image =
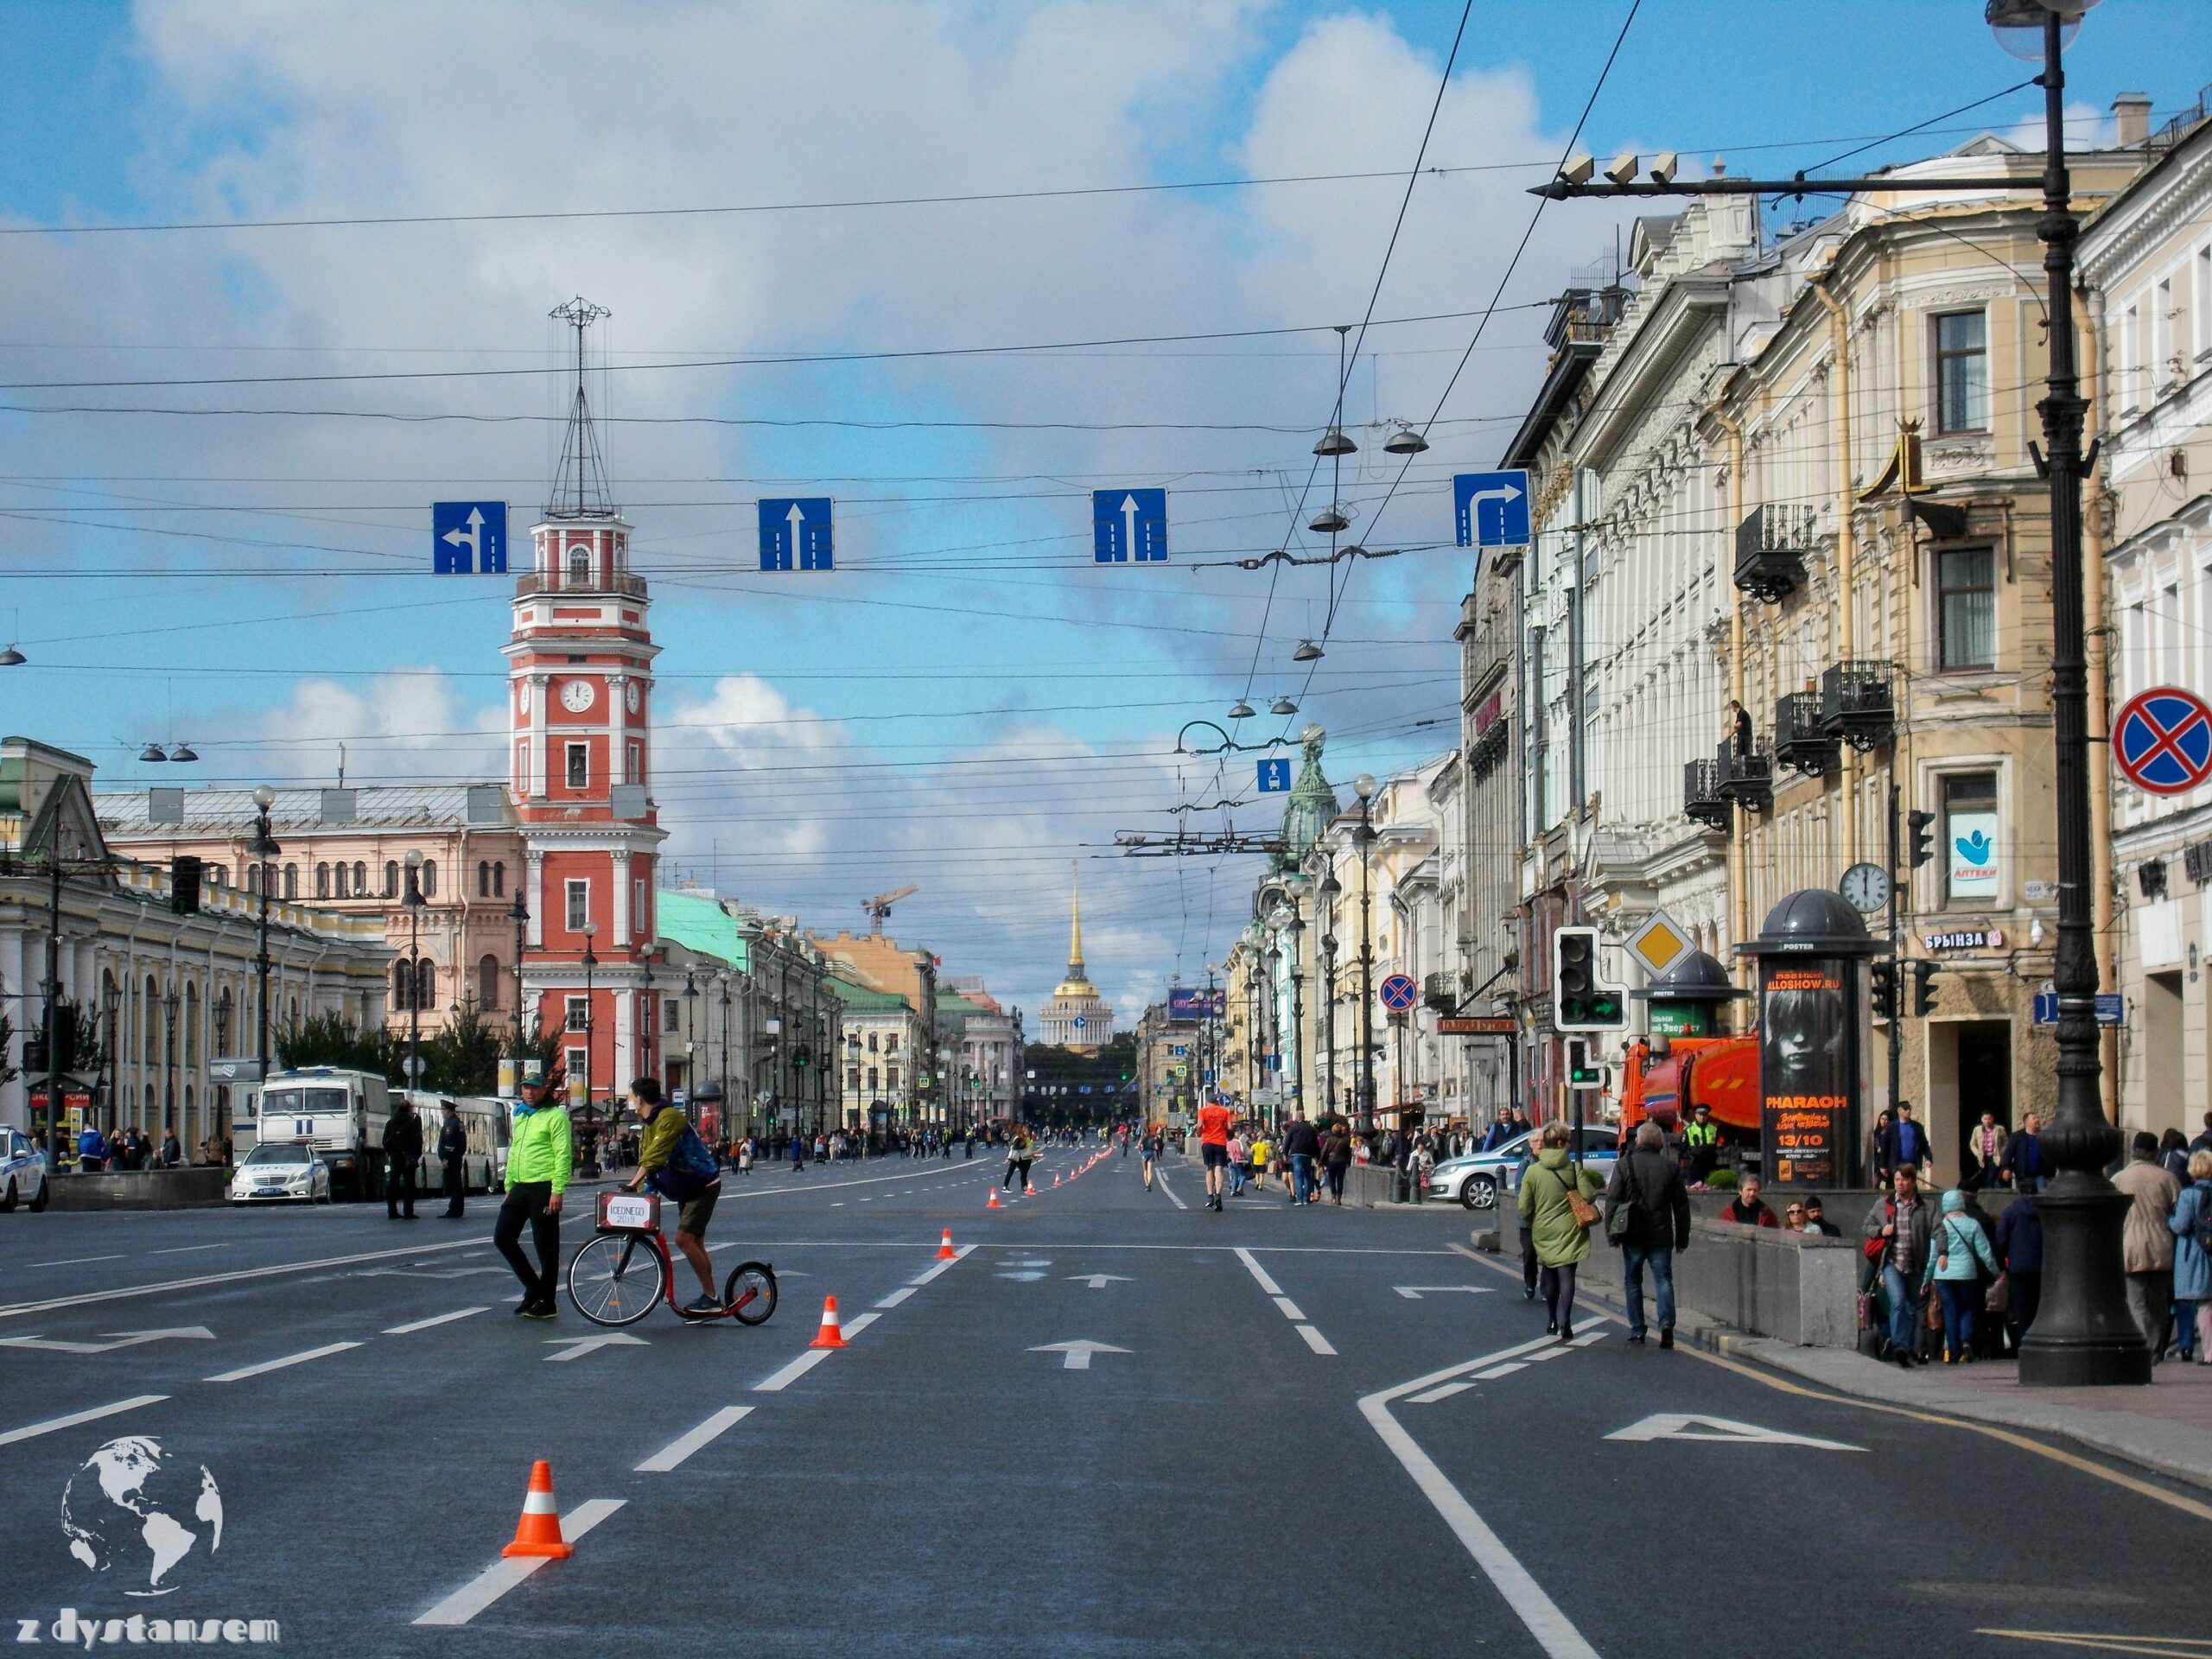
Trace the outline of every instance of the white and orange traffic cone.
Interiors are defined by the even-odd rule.
[[[986,1208],[998,1208],[1001,1207],[999,1201],[999,1189],[995,1185],[990,1191]]]
[[[952,1242],[949,1227],[944,1229],[940,1247],[937,1254],[937,1260],[948,1260],[956,1259],[957,1255]]]
[[[819,1349],[842,1349],[849,1345],[843,1338],[836,1296],[826,1296],[821,1324],[817,1334],[810,1347]]]
[[[563,1538],[554,1496],[550,1465],[545,1459],[534,1461],[516,1536],[503,1551],[504,1557],[569,1558],[574,1549]]]
[[[1060,1174],[1056,1171],[1054,1175],[1053,1183],[1054,1187],[1058,1187],[1062,1184]]]

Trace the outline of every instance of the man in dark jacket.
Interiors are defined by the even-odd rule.
[[[1622,1247],[1631,1344],[1643,1344],[1646,1338],[1643,1279],[1647,1263],[1652,1271],[1662,1349],[1672,1348],[1676,1311],[1672,1274],[1672,1255],[1688,1245],[1691,1211],[1679,1164],[1665,1152],[1663,1132],[1649,1118],[1638,1126],[1634,1148],[1615,1164],[1605,1195],[1608,1236],[1617,1237]],[[1613,1228],[1613,1215],[1624,1203],[1630,1209],[1624,1233]]]
[[[2006,1276],[2005,1331],[2016,1352],[2039,1306],[2043,1236],[2037,1201],[2032,1192],[2023,1192],[2012,1201],[1996,1221],[1993,1251]]]
[[[2010,1181],[2016,1192],[2031,1193],[2041,1190],[2045,1173],[2040,1154],[2039,1119],[2031,1112],[2024,1117],[2022,1129],[2012,1135],[2005,1151]]]
[[[422,1127],[410,1102],[402,1095],[387,1122],[381,1141],[386,1158],[386,1188],[388,1217],[401,1218],[404,1210],[404,1218],[415,1218],[415,1203],[417,1191],[416,1169],[424,1150]]]
[[[443,1115],[436,1147],[443,1172],[443,1191],[448,1207],[442,1213],[444,1218],[464,1218],[466,1184],[465,1165],[467,1145],[467,1130],[459,1117],[455,1103],[448,1100],[443,1103]]]
[[[1927,1166],[1930,1161],[1931,1148],[1925,1128],[1915,1120],[1910,1102],[1899,1102],[1897,1119],[1883,1130],[1878,1154],[1878,1166],[1882,1174],[1891,1175],[1902,1166],[1911,1165],[1917,1170]]]

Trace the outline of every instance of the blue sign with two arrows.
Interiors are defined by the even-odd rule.
[[[830,498],[763,499],[759,501],[760,569],[765,572],[799,570],[829,570],[834,568],[832,503]]]
[[[1165,488],[1093,491],[1094,559],[1096,563],[1167,562],[1166,493]]]
[[[437,575],[504,574],[507,571],[507,504],[503,501],[460,501],[433,503],[433,572]]]

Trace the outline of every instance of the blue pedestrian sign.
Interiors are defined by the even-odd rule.
[[[1167,561],[1166,491],[1163,488],[1103,490],[1093,491],[1094,559],[1096,563],[1163,563]]]
[[[760,568],[762,571],[827,570],[834,569],[832,505],[830,498],[761,499],[758,504]]]
[[[1530,541],[1529,480],[1525,469],[1454,475],[1453,485],[1458,545],[1484,548],[1526,546]]]
[[[2118,993],[2098,993],[2094,997],[2096,1022],[2101,1026],[2120,1026],[2125,1023],[2124,995]],[[2055,990],[2041,990],[2035,995],[2032,1006],[2032,1023],[2039,1027],[2056,1024],[2059,1012],[2059,999]]]
[[[433,503],[433,573],[437,575],[504,574],[507,572],[507,504],[503,501],[461,501]]]
[[[1287,792],[1291,786],[1290,762],[1287,758],[1261,759],[1256,763],[1256,787],[1259,793]]]

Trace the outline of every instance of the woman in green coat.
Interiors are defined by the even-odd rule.
[[[1604,1185],[1592,1171],[1573,1167],[1568,1156],[1569,1133],[1565,1123],[1554,1122],[1542,1129],[1537,1160],[1523,1173],[1517,1202],[1521,1224],[1530,1238],[1541,1270],[1541,1285],[1548,1315],[1548,1330],[1566,1341],[1573,1340],[1572,1323],[1578,1264],[1586,1257],[1590,1249],[1588,1230],[1576,1221],[1568,1194],[1577,1189],[1586,1199],[1595,1199]]]

